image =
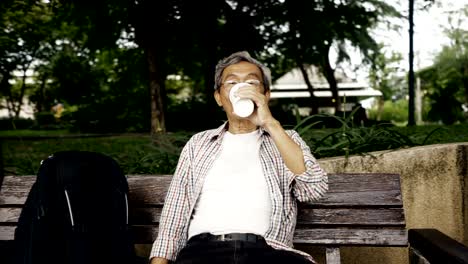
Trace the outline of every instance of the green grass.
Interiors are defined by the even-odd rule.
[[[71,133],[67,131],[69,130],[8,130],[6,131],[0,131],[0,137],[20,137],[33,136],[37,137],[44,136],[58,136],[67,135]]]
[[[409,127],[403,126],[398,126],[387,128],[390,130],[395,131],[402,134],[407,136],[417,144],[421,144],[422,142],[429,133],[433,132],[426,143],[427,144],[447,143],[460,142],[468,142],[468,124],[457,124],[449,126],[439,125],[430,125]],[[334,132],[342,131],[342,128],[334,129],[326,128],[324,129],[309,129],[305,134],[309,137],[318,140]]]
[[[69,150],[80,150],[101,152],[114,158],[121,166],[125,173],[130,174],[168,173],[172,172],[168,165],[173,167],[173,164],[168,163],[168,158],[172,158],[165,152],[155,146],[149,136],[120,136],[118,137],[70,139],[12,140],[3,140],[2,144],[5,172],[6,175],[29,175],[36,174],[41,160],[46,158],[51,154],[58,151]]]
[[[2,140],[2,147],[5,171],[5,175],[35,175],[42,159],[57,151],[68,150],[81,150],[101,152],[116,159],[126,174],[150,174],[173,173],[181,149],[192,133],[174,133],[153,138],[147,135],[128,135],[91,138],[60,138],[26,139],[27,137],[71,135],[67,132],[51,131],[1,131],[0,136],[13,136],[13,138]],[[302,136],[315,152],[316,156],[321,158],[325,157],[358,154],[364,154],[371,151],[432,144],[459,142],[468,142],[468,123],[449,126],[434,125],[426,126],[385,128],[389,134],[384,136],[378,129],[368,128],[364,129],[346,128],[347,138],[343,139],[343,128],[337,129],[309,129],[303,132]],[[317,143],[327,137],[329,141],[331,133],[337,136],[336,142],[325,142],[318,147]],[[399,140],[398,145],[393,143]]]
[[[301,135],[309,145],[312,151],[317,158],[331,157],[336,156],[347,156],[356,154],[365,155],[374,151],[404,148],[431,144],[461,142],[468,142],[468,124],[458,124],[460,125],[446,126],[436,125],[412,127],[395,127],[377,126],[368,128],[358,127],[349,127],[345,125],[337,129],[309,129],[302,132]]]
[[[468,124],[458,124],[449,126],[439,125],[431,125],[408,127],[396,127],[392,128],[392,129],[410,137],[413,138],[416,142],[421,143],[425,136],[429,134],[432,131],[434,131],[428,140],[425,145],[429,144],[446,143],[464,142],[468,142]]]

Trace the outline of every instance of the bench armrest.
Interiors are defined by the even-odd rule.
[[[436,229],[410,229],[408,232],[408,238],[411,252],[416,255],[410,256],[410,263],[414,263],[417,258],[422,256],[424,258],[430,263],[455,263],[468,264],[468,247],[449,237],[443,233]]]

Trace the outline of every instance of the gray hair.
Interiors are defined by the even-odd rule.
[[[232,54],[224,59],[220,60],[216,66],[215,73],[215,80],[214,89],[217,90],[222,86],[222,75],[224,70],[229,66],[244,61],[251,63],[257,66],[260,70],[262,74],[262,80],[265,90],[266,91],[270,90],[271,80],[271,73],[269,69],[258,61],[250,56],[250,54],[246,51],[237,52]]]

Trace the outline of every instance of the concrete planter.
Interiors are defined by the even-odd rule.
[[[328,173],[343,172],[378,172],[399,173],[401,177],[402,192],[407,225],[407,228],[436,228],[461,243],[468,245],[468,142],[460,143],[433,145],[424,146],[400,150],[375,152],[365,156],[352,156],[347,159],[340,157],[320,159],[319,163]],[[356,248],[343,249],[342,253],[343,263],[408,263],[408,251],[403,248]]]

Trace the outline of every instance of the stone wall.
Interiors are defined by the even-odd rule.
[[[431,145],[392,151],[375,152],[365,156],[353,156],[346,159],[342,157],[321,159],[318,161],[328,173],[343,172],[376,172],[397,173],[401,175],[402,192],[407,228],[435,228],[462,243],[468,246],[468,143]],[[342,249],[342,263],[408,263],[408,253],[406,248],[378,248],[355,247]],[[319,261],[323,262],[323,256],[317,256]],[[311,250],[317,254],[317,249]]]

